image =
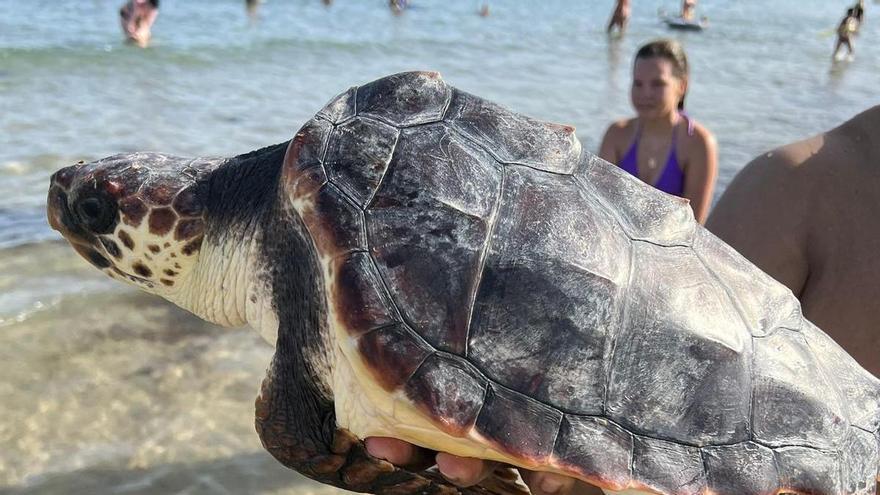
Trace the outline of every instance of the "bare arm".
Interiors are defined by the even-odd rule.
[[[754,159],[738,174],[726,190],[708,219],[706,227],[767,273],[790,288],[796,296],[800,296],[809,273],[807,250],[807,224],[810,215],[809,200],[809,189],[797,167],[809,152],[809,142],[800,142],[780,149]]]
[[[614,123],[606,130],[601,143],[598,155],[601,158],[613,164],[617,164],[621,158],[617,150],[621,147],[619,142],[622,138],[623,132],[625,124],[621,123]]]
[[[690,200],[694,215],[698,222],[702,224],[706,222],[717,177],[718,170],[717,161],[717,145],[714,136],[704,128],[698,127],[694,136],[695,145],[684,166],[685,178],[683,197]]]

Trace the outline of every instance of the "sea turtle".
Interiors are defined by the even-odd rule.
[[[675,494],[873,494],[880,464],[880,383],[803,316],[793,295],[695,222],[687,202],[658,192],[581,148],[572,127],[534,120],[447,85],[436,72],[410,72],[389,76],[339,94],[287,142],[232,158],[188,159],[153,153],[124,154],[65,168],[52,175],[48,220],[89,261],[109,275],[161,296],[221,326],[250,323],[277,347],[256,403],[256,426],[265,447],[282,463],[322,482],[357,491],[401,493],[444,491],[443,483],[369,457],[359,439],[369,436],[394,436],[428,448],[574,476],[611,492]]]

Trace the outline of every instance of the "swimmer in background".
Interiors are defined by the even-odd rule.
[[[697,0],[683,0],[681,10],[680,16],[684,21],[690,21],[694,20],[695,16],[695,12]]]
[[[481,6],[478,13],[482,17],[488,17],[490,13],[489,3],[488,1],[484,1]]]
[[[147,47],[151,38],[151,27],[155,21],[158,14],[159,0],[129,0],[120,8],[120,18],[122,29],[128,40],[142,47]]]
[[[389,0],[389,6],[394,14],[397,15],[401,14],[407,6],[407,0]]]
[[[246,10],[249,17],[253,20],[257,18],[259,7],[263,0],[246,0],[245,2],[246,6]]]
[[[832,60],[836,61],[839,60],[838,55],[842,47],[846,46],[848,53],[847,57],[851,60],[854,55],[854,50],[852,44],[852,36],[858,31],[858,22],[853,8],[848,8],[845,16],[840,22],[837,28],[837,39],[832,57]]]
[[[619,34],[622,34],[625,30],[631,11],[630,0],[617,0],[610,20],[606,30],[608,34],[611,34],[616,27]]]

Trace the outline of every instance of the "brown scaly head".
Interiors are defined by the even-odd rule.
[[[231,158],[184,158],[158,153],[135,153],[115,155],[90,163],[80,163],[59,170],[51,177],[47,212],[49,224],[66,238],[80,255],[109,276],[161,296],[209,321],[226,326],[242,325],[246,322],[247,300],[252,299],[255,243],[261,226],[271,219],[277,181],[287,143],[282,143]]]
[[[52,176],[48,199],[48,222],[64,236],[81,256],[113,278],[128,282],[154,293],[171,292],[186,276],[198,257],[205,230],[205,176],[217,166],[216,161],[184,159],[155,153],[136,153],[109,157],[95,162],[78,164],[61,169]]]

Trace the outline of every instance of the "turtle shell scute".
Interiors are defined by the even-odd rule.
[[[776,492],[779,477],[774,454],[771,449],[753,442],[742,442],[737,444],[703,447],[702,452],[703,459],[708,475],[708,486],[711,493],[747,495],[764,495]]]
[[[837,449],[848,430],[848,409],[832,382],[821,374],[821,366],[801,333],[781,328],[767,337],[754,339],[754,364],[753,417],[754,439],[762,444],[774,447],[793,445],[804,445],[831,450]],[[808,375],[812,379],[804,380]]]
[[[405,72],[379,79],[358,88],[356,106],[358,115],[372,117],[398,127],[406,127],[436,122],[442,119],[451,95],[451,89],[436,72]]]
[[[722,242],[706,229],[698,228],[695,232],[693,248],[702,262],[711,273],[724,282],[726,287],[730,292],[753,336],[762,337],[779,327],[795,328],[801,325],[802,317],[799,303],[790,290],[763,272],[755,269],[754,265],[728,245]]]
[[[356,337],[369,331],[401,321],[394,312],[394,307],[368,255],[362,252],[355,252],[331,260],[330,271],[334,282],[330,289],[333,293],[334,306],[331,310],[338,322],[349,335]]]
[[[692,244],[695,231],[698,227],[688,200],[670,195],[651,187],[647,187],[642,181],[616,166],[605,161],[594,155],[584,154],[576,176],[579,180],[607,205],[608,210],[613,213],[631,238],[665,246],[681,245],[688,246]]]
[[[624,490],[632,479],[632,465],[633,437],[631,433],[604,417],[583,416],[566,414],[563,418],[555,445],[553,455],[558,466],[595,484],[600,484],[612,490]],[[595,449],[596,445],[601,445],[602,449]]]
[[[706,493],[707,485],[706,473],[699,448],[659,439],[634,435],[633,450],[633,478],[634,483],[657,493],[681,495],[702,495]]]
[[[435,423],[443,431],[455,437],[465,436],[473,427],[481,410],[489,383],[487,379],[472,365],[460,357],[443,353],[434,353],[424,360],[417,370],[404,386],[404,394]]]
[[[816,357],[815,362],[824,377],[829,377],[847,399],[849,414],[849,420],[852,425],[866,431],[880,432],[880,415],[875,413],[880,410],[880,390],[876,388],[877,378],[863,368],[829,336],[807,320],[803,320],[800,332],[812,355]],[[880,433],[877,440],[880,441]]]
[[[559,410],[516,392],[490,382],[475,428],[488,442],[495,445],[498,450],[514,455],[535,467],[549,462],[563,416]]]
[[[281,179],[283,186],[289,197],[294,203],[308,201],[328,181],[323,165],[323,158],[332,126],[329,122],[319,119],[312,119],[301,128],[290,142],[285,155]]]
[[[841,471],[841,477],[843,486],[842,493],[860,495],[874,495],[875,479],[878,474],[877,466],[880,465],[880,445],[877,437],[866,431],[855,427],[851,427],[840,449],[839,459]]]
[[[372,372],[377,383],[389,392],[396,390],[406,383],[424,361],[434,350],[403,324],[394,324],[368,332],[358,339],[358,350]]]
[[[525,166],[508,165],[497,218],[485,257],[479,288],[475,298],[468,343],[468,357],[498,383],[565,411],[580,414],[600,414],[604,411],[606,353],[619,326],[623,287],[628,276],[627,265],[616,260],[629,258],[630,244],[628,238],[615,231],[616,224],[603,210],[592,208],[581,187],[569,176],[545,173]]]
[[[308,228],[313,241],[316,247],[323,257],[333,258],[356,251],[366,251],[367,243],[364,224],[363,213],[344,193],[329,181],[318,189],[309,208],[305,208],[300,214]]]
[[[452,133],[442,125],[428,125],[402,131],[390,168],[366,213],[370,251],[405,321],[435,348],[464,356],[467,343],[467,329],[472,301],[480,275],[482,254],[489,235],[492,214],[496,207],[501,184],[501,168],[488,154]]]
[[[635,433],[659,437],[696,445],[724,444],[744,441],[749,437],[752,339],[726,292],[707,272],[691,249],[683,247],[664,247],[638,242],[634,244],[632,272],[628,290],[628,318],[616,339],[615,349],[611,359],[607,409],[609,417]]]
[[[520,164],[555,173],[569,174],[573,172],[581,152],[581,145],[575,134],[574,127],[541,121],[508,110],[501,106],[456,89],[445,120],[457,130],[468,136],[495,156],[500,162]]]
[[[372,198],[384,175],[391,159],[398,137],[398,131],[395,127],[373,120],[356,118],[334,128],[330,135],[326,154],[323,163],[329,179],[352,197],[359,208],[365,208]]]
[[[357,87],[352,87],[332,99],[323,109],[319,111],[317,115],[322,118],[326,119],[333,124],[339,124],[348,120],[354,117],[356,113],[356,95]]]
[[[774,453],[779,472],[778,486],[782,487],[782,493],[809,493],[828,494],[851,493],[842,491],[840,472],[840,461],[837,452],[801,446],[790,446],[775,449]]]

